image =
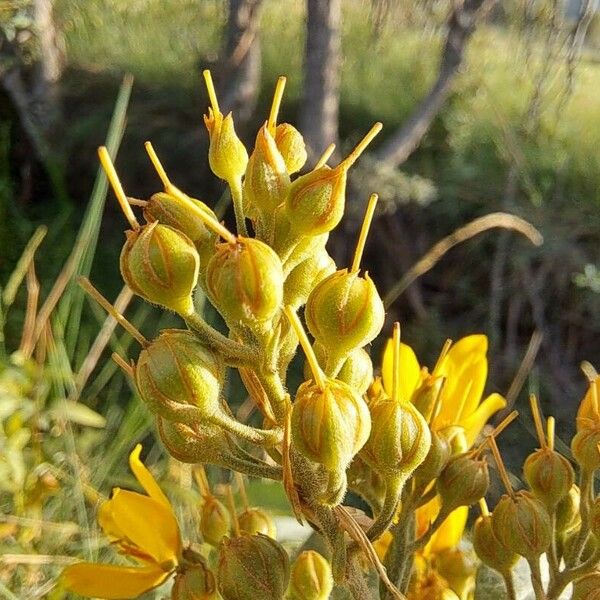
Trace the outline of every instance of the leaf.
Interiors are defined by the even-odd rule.
[[[104,428],[106,424],[105,418],[87,406],[78,402],[65,400],[51,410],[52,417],[64,419],[76,424],[88,427],[100,428]]]

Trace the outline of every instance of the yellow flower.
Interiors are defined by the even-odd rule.
[[[463,439],[461,450],[466,450],[472,446],[486,423],[493,414],[505,407],[506,401],[500,394],[494,393],[481,400],[487,377],[488,365],[486,356],[488,344],[487,337],[481,334],[475,334],[463,338],[451,346],[429,375],[427,368],[421,368],[413,350],[405,344],[401,344],[400,369],[400,385],[404,400],[411,399],[420,386],[432,378],[442,377],[444,381],[436,413],[431,424],[432,430],[439,430],[449,427],[457,427]],[[391,393],[393,373],[392,345],[389,340],[384,352],[382,364],[383,385],[387,393]]]
[[[125,566],[81,562],[67,567],[61,575],[62,584],[68,590],[83,596],[111,599],[126,599],[135,598],[164,582],[176,569],[181,558],[182,544],[179,528],[172,506],[149,471],[139,458],[142,447],[139,443],[129,457],[130,467],[138,481],[148,495],[115,488],[111,499],[101,504],[98,515],[98,521],[104,532],[120,553],[134,561],[135,565]]]

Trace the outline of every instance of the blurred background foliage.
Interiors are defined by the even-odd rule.
[[[438,240],[476,217],[500,210],[523,216],[542,232],[545,242],[540,248],[509,232],[494,229],[453,248],[434,268],[411,284],[389,308],[389,322],[400,319],[404,341],[414,346],[423,363],[431,365],[443,340],[481,331],[490,336],[490,389],[510,394],[518,408],[529,391],[539,391],[544,408],[558,417],[559,433],[569,434],[585,382],[577,367],[583,359],[600,366],[600,20],[597,1],[523,0],[450,2],[441,0],[168,0],[5,0],[0,3],[0,281],[2,296],[0,355],[0,498],[0,598],[39,598],[50,592],[60,562],[50,556],[105,554],[84,506],[114,484],[130,482],[123,459],[136,441],[145,440],[153,461],[161,452],[153,437],[153,423],[109,358],[111,349],[138,355],[129,336],[117,330],[95,346],[100,326],[110,326],[101,311],[87,302],[73,281],[76,275],[88,276],[111,301],[121,289],[118,261],[125,225],[119,211],[97,174],[96,147],[107,140],[118,153],[117,166],[128,194],[143,199],[160,188],[141,144],[151,138],[175,184],[214,206],[224,189],[209,171],[203,115],[207,103],[200,70],[212,67],[219,92],[237,108],[239,132],[251,148],[255,131],[265,118],[277,76],[289,77],[281,120],[311,124],[309,140],[322,145],[320,134],[331,130],[342,155],[375,120],[382,120],[385,130],[355,170],[344,224],[329,243],[339,265],[349,262],[367,195],[377,190],[382,198],[364,260],[384,296]],[[334,78],[329,92],[340,112],[329,124],[310,91],[307,13],[326,11],[330,28],[311,33],[341,42],[330,44],[326,70],[312,75]],[[178,321],[136,301],[124,302],[129,317],[148,336]],[[422,112],[431,97],[439,101],[412,149],[395,159],[391,147]],[[535,442],[522,434],[530,422],[525,415],[513,429],[523,448],[511,448],[522,457]],[[48,226],[38,252],[18,260],[39,225]],[[191,482],[187,471],[172,463],[164,481]],[[240,386],[231,380],[229,392],[243,402]],[[436,86],[447,75],[446,89],[436,98]],[[26,597],[10,590],[30,589]]]

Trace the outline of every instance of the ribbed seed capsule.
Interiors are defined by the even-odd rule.
[[[289,581],[289,562],[287,554],[281,545],[269,537],[260,534],[252,536],[245,535],[223,540],[219,552],[218,575],[218,588],[224,600],[256,600],[261,599],[282,600]]]
[[[328,600],[333,589],[334,582],[331,567],[329,563],[322,555],[315,551],[309,550],[301,553],[295,561],[291,569],[291,573],[287,596],[288,600]]]
[[[571,444],[571,449],[575,459],[582,469],[591,472],[600,469],[600,453],[598,450],[598,444],[600,444],[600,428],[581,428],[572,439]]]
[[[225,368],[221,357],[202,344],[194,334],[188,330],[165,330],[141,352],[134,372],[136,385],[140,395],[151,411],[169,420],[181,421],[194,412],[208,421],[221,409],[219,399]],[[186,406],[195,407],[195,411],[185,411]]]
[[[213,496],[207,496],[204,500],[200,510],[200,532],[204,541],[214,546],[218,546],[225,536],[229,535],[231,528],[231,518],[228,510],[223,503]]]
[[[185,316],[194,311],[192,293],[197,284],[200,260],[198,252],[192,241],[183,233],[171,227],[154,222],[135,231],[126,231],[127,240],[120,255],[120,266],[123,279],[134,292],[149,302],[159,305]]]
[[[248,162],[243,185],[244,197],[247,212],[250,216],[256,213],[270,214],[285,200],[290,184],[290,178],[283,158],[278,149],[274,140],[265,124],[259,131],[257,136],[254,150]]]
[[[566,497],[562,499],[557,506],[556,511],[556,528],[558,532],[566,532],[576,527],[580,521],[580,492],[578,486],[573,484]]]
[[[381,299],[374,284],[367,274],[362,278],[358,272],[350,272],[346,268],[329,276],[313,289],[307,301],[305,315],[308,329],[317,341],[326,348],[328,353],[344,358],[351,350],[367,345],[378,335],[384,325],[385,310]]]
[[[574,472],[569,460],[557,452],[547,447],[538,450],[529,455],[525,462],[523,470],[525,478],[536,497],[542,501],[549,510],[553,510],[563,498],[567,496],[574,482]]]
[[[359,394],[364,395],[371,384],[373,380],[373,365],[369,355],[363,348],[357,348],[350,353],[337,374],[337,378],[347,384]]]
[[[301,262],[293,269],[287,277],[284,284],[284,303],[296,310],[305,304],[312,290],[317,285],[336,270],[335,262],[329,255],[324,247],[318,249],[316,252]]]
[[[274,317],[281,308],[283,299],[283,272],[280,259],[268,245],[256,239],[238,237],[235,243],[223,243],[219,244],[207,267],[206,282],[208,294],[219,311],[230,325],[241,323],[250,327],[265,323]]]
[[[511,548],[504,545],[494,532],[491,515],[481,515],[475,522],[473,530],[473,546],[476,553],[480,560],[493,569],[503,574],[508,573],[515,564],[519,557]]]
[[[487,493],[490,483],[489,472],[487,462],[484,458],[475,458],[469,453],[451,457],[436,481],[437,490],[441,497],[444,508],[450,510],[463,506],[470,506],[476,503]]]
[[[219,596],[217,589],[215,577],[211,570],[204,564],[200,563],[188,567],[183,571],[177,574],[174,581],[171,593],[171,600],[218,600]]]
[[[499,539],[504,546],[512,549],[517,553],[529,560],[537,559],[549,547],[552,537],[552,530],[549,515],[543,503],[533,496],[529,491],[519,491],[512,496],[504,495],[497,504],[492,514],[492,524],[495,536]]]
[[[276,127],[275,134],[275,142],[284,160],[287,170],[290,175],[296,173],[305,165],[307,158],[307,154],[305,144],[302,136],[296,128],[287,123],[281,123]]]
[[[415,480],[420,483],[425,484],[429,483],[438,477],[449,461],[451,454],[451,447],[447,437],[437,431],[431,431],[431,443],[430,448],[424,460],[417,468],[414,473]]]
[[[237,518],[240,530],[240,533],[249,535],[262,534],[272,538],[276,540],[276,526],[271,516],[264,511],[258,508],[249,508],[238,514]]]

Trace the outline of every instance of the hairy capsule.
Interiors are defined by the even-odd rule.
[[[290,124],[286,123],[281,123],[276,127],[275,134],[275,143],[284,160],[287,170],[290,175],[300,171],[305,164],[307,159],[307,153],[303,137],[297,129]]]
[[[229,182],[241,179],[246,171],[248,160],[248,155],[246,149],[240,140],[235,131],[232,115],[223,116],[220,112],[209,108],[209,114],[204,116],[204,121],[209,134],[210,141],[209,150],[209,163],[212,171],[219,178]]]
[[[249,535],[262,534],[272,538],[276,540],[276,528],[275,523],[270,515],[266,512],[258,508],[249,508],[238,514],[237,517],[241,533]]]
[[[473,529],[473,546],[477,555],[483,563],[502,574],[508,573],[516,563],[519,557],[512,548],[504,545],[494,532],[491,514],[482,515],[475,521]]]
[[[527,457],[523,470],[524,476],[535,496],[543,502],[550,512],[568,495],[568,493],[574,483],[574,472],[569,460],[557,452],[547,447],[535,451]]]
[[[598,444],[600,444],[600,428],[586,428],[580,428],[571,441],[571,450],[576,461],[585,471],[592,472],[600,469],[600,453],[598,450]]]
[[[204,541],[214,546],[218,546],[225,536],[229,535],[231,528],[231,518],[228,510],[223,503],[213,496],[207,496],[204,500],[200,509],[200,532]]]
[[[451,510],[463,506],[471,506],[484,497],[488,490],[490,483],[488,466],[485,458],[474,458],[469,452],[451,458],[436,481],[437,490],[441,497],[444,506]]]
[[[215,577],[212,571],[203,563],[195,563],[176,575],[171,592],[171,600],[218,600],[219,596],[217,589]]]
[[[291,567],[291,573],[287,596],[289,600],[328,600],[333,589],[334,582],[330,563],[318,552],[311,550],[301,552]]]

